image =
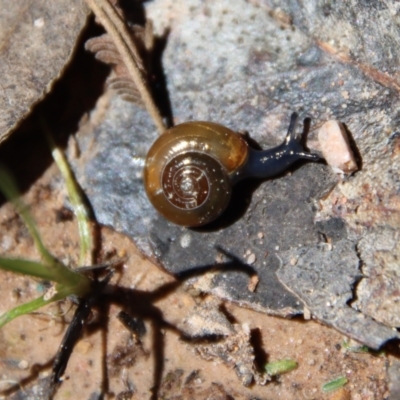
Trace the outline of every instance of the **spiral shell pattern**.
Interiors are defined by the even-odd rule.
[[[149,198],[154,207],[166,218],[177,224],[185,226],[197,226],[206,224],[213,220],[224,211],[230,201],[231,193],[231,179],[233,174],[244,165],[247,157],[247,143],[240,135],[220,125],[208,122],[193,122],[179,125],[167,131],[158,138],[149,151],[146,162],[144,172],[145,187]]]

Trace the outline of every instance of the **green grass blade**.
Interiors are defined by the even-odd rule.
[[[24,274],[36,277],[42,279],[61,283],[63,282],[59,275],[55,273],[54,269],[48,267],[38,262],[22,259],[16,259],[10,258],[0,257],[0,268],[6,270],[13,272],[18,273]]]
[[[0,268],[17,273],[33,276],[38,278],[52,281],[57,283],[54,292],[50,297],[49,293],[34,300],[18,306],[13,309],[6,312],[0,317],[0,328],[7,323],[20,316],[36,310],[47,304],[64,298],[72,294],[82,297],[86,295],[91,289],[91,282],[89,278],[82,274],[71,270],[58,260],[47,250],[42,241],[27,207],[20,198],[18,191],[14,182],[10,176],[4,169],[0,168],[0,189],[4,194],[8,200],[12,202],[27,227],[42,258],[43,263],[28,260],[0,257]],[[80,228],[81,237],[85,239],[85,246],[83,246],[83,253],[91,262],[92,247],[89,214],[83,205],[85,201],[80,201],[80,189],[74,179],[71,184],[71,179],[66,179],[67,186],[73,186],[73,190],[68,189],[72,197],[75,210],[82,217],[78,221]],[[64,159],[64,171],[65,173],[65,164],[73,178],[72,173],[65,158]]]
[[[32,312],[56,300],[51,299],[49,300],[44,300],[43,296],[29,302],[16,307],[6,312],[0,316],[0,328],[14,319],[18,317]]]
[[[54,257],[46,248],[43,243],[30,214],[26,206],[19,197],[17,188],[13,180],[10,176],[4,169],[0,168],[0,189],[5,195],[7,199],[13,203],[28,229],[41,256],[43,261],[42,268],[48,268],[47,276],[51,276],[50,280],[64,284],[68,287],[76,287],[80,290],[77,295],[85,294],[90,287],[90,281],[86,276],[72,271]],[[13,264],[16,268],[18,273],[18,265]],[[36,276],[31,271],[27,273]]]
[[[24,274],[59,283],[58,292],[61,293],[66,293],[63,298],[71,294],[75,294],[79,296],[84,296],[90,289],[91,281],[86,276],[71,270],[60,263],[57,263],[50,267],[38,262],[28,260],[0,257],[0,268],[13,272]]]
[[[84,293],[79,293],[82,288],[80,281],[77,286],[69,286],[57,284],[54,291],[53,295],[50,297],[48,293],[36,299],[18,306],[6,312],[0,316],[0,328],[14,319],[18,317],[23,315],[28,314],[46,305],[56,301],[61,300],[73,294],[80,296],[88,293],[87,287]]]
[[[65,181],[70,201],[77,219],[80,239],[80,266],[93,264],[93,251],[94,241],[92,237],[92,233],[91,210],[80,186],[76,179],[64,154],[54,143],[49,134],[49,139],[53,157]]]
[[[16,209],[18,213],[21,217],[26,225],[43,260],[47,265],[52,265],[56,260],[51,253],[47,250],[42,241],[27,207],[20,198],[18,191],[14,182],[9,173],[8,173],[2,168],[0,168],[0,189],[4,194],[8,200],[12,202]]]

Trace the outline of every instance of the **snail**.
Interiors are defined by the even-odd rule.
[[[298,117],[298,113],[293,113],[285,140],[281,145],[267,150],[256,150],[250,147],[243,136],[217,123],[198,121],[182,123],[165,131],[153,144],[147,155],[144,170],[144,182],[147,195],[151,203],[165,218],[176,224],[188,227],[194,227],[204,225],[216,219],[226,208],[230,200],[232,186],[242,179],[250,177],[270,178],[280,174],[299,159],[314,161],[319,160],[319,156],[304,149],[295,133]]]

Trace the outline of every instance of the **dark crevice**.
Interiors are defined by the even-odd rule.
[[[105,80],[109,72],[109,68],[94,59],[93,55],[84,50],[84,43],[91,37],[101,34],[103,30],[91,18],[79,38],[73,56],[59,80],[55,82],[51,91],[41,102],[34,106],[32,111],[20,124],[5,142],[0,146],[0,163],[11,172],[21,192],[25,192],[43,173],[53,161],[50,152],[49,147],[43,132],[43,121],[59,145],[63,147],[66,145],[69,135],[76,132],[83,116],[95,107],[98,97],[103,93]]]

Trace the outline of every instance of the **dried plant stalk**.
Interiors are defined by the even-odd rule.
[[[112,39],[121,59],[137,89],[142,101],[152,118],[160,134],[164,132],[166,128],[160,113],[153,100],[145,78],[143,73],[144,69],[142,60],[138,50],[123,20],[108,0],[85,0]],[[110,48],[108,53],[103,53],[104,58],[116,56]],[[136,97],[129,93],[128,97]]]
[[[85,44],[85,48],[95,54],[95,58],[107,64],[110,64],[114,66],[114,71],[116,76],[108,78],[107,83],[110,88],[116,91],[119,96],[124,100],[132,102],[141,106],[145,106],[143,102],[140,94],[135,84],[131,78],[128,70],[123,62],[123,61],[109,34],[104,34],[104,35],[90,39]],[[141,71],[145,77],[146,71]]]

